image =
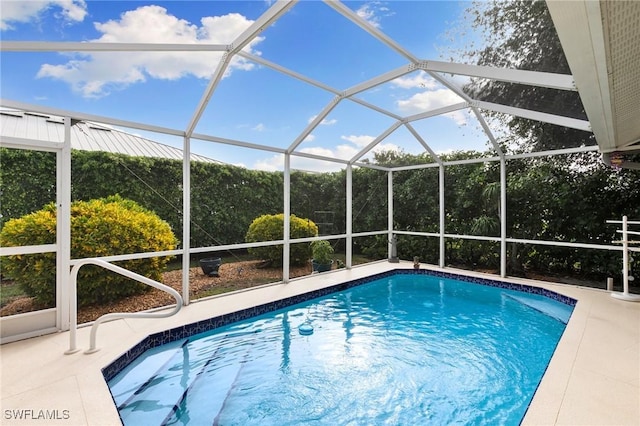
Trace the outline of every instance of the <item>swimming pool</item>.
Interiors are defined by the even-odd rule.
[[[388,273],[369,279],[367,284],[347,283],[341,291],[234,323],[234,317],[218,320],[227,324],[210,331],[149,349],[120,372],[104,372],[124,424],[301,424],[416,424],[485,423],[518,424],[521,420],[568,320],[575,301],[544,290],[488,280],[481,285],[455,280],[445,274],[407,273]],[[301,333],[298,327],[305,324],[314,327],[311,334]],[[151,344],[160,342],[164,336],[150,336]],[[193,331],[173,330],[174,336]],[[543,293],[555,300],[531,292]],[[514,291],[514,287],[530,293]]]

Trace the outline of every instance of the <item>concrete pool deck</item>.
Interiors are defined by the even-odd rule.
[[[77,338],[80,351],[70,355],[63,354],[69,347],[69,332],[63,332],[6,344],[0,347],[1,391],[1,425],[120,425],[119,416],[101,372],[103,368],[149,334],[272,301],[398,268],[412,268],[412,262],[395,263],[379,262],[336,272],[314,275],[285,284],[270,285],[192,303],[175,316],[163,319],[123,319],[101,324],[97,333],[98,352],[88,355],[83,353],[89,346],[89,327],[79,328]],[[505,281],[542,287],[579,300],[523,422],[524,425],[640,425],[640,303],[627,302],[612,298],[608,292],[601,290],[512,278]],[[441,271],[494,279],[499,277],[446,268]]]

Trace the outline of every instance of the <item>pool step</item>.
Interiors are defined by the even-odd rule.
[[[233,345],[235,338],[246,339],[247,335],[255,335],[255,330],[238,330],[222,335],[213,335],[205,339],[186,340],[170,350],[149,357],[136,366],[135,370],[121,379],[117,378],[109,384],[124,425],[151,424],[173,424],[177,415],[188,411],[187,417],[196,410],[189,409],[199,402],[192,395],[199,394],[203,396],[203,392],[191,392],[195,389],[199,391],[204,390],[204,396],[208,409],[202,414],[206,419],[192,420],[197,424],[203,423],[212,424],[222,408],[244,364],[250,345]],[[229,351],[236,353],[236,361],[226,365],[218,362]]]
[[[504,294],[505,297],[544,314],[561,322],[567,324],[573,310],[573,307],[557,301],[549,299],[543,296],[531,295],[527,295],[519,296],[521,295]]]
[[[134,379],[135,388],[131,383],[124,386],[128,387],[128,393],[122,392],[114,399],[118,407],[122,421],[125,425],[148,424],[162,424],[167,418],[172,416],[176,406],[176,402],[183,398],[184,393],[215,358],[219,348],[225,342],[214,342],[204,339],[193,341],[187,340],[178,348],[170,353],[170,358],[163,363],[141,384],[139,378]],[[158,366],[157,359],[149,362]],[[151,370],[148,366],[142,369]]]
[[[189,413],[189,422],[195,424],[209,424],[218,425],[219,416],[229,396],[233,393],[236,383],[249,356],[251,347],[256,342],[250,339],[248,344],[238,347],[237,353],[243,355],[235,361],[225,365],[212,362],[207,362],[196,376],[190,385],[184,391],[182,395],[175,405],[171,414],[164,419],[162,425],[176,424],[184,417],[184,413]],[[245,332],[233,336],[249,336]],[[203,406],[207,406],[207,410],[202,410]]]

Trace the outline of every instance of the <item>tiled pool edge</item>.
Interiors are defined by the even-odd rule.
[[[375,274],[367,277],[355,279],[316,290],[278,300],[178,327],[150,335],[145,338],[102,369],[103,377],[107,382],[143,353],[147,350],[155,347],[217,328],[239,321],[303,302],[332,293],[342,291],[383,278],[401,274],[411,274],[430,275],[435,277],[456,279],[461,281],[541,295],[571,306],[575,306],[577,300],[544,288],[487,278],[477,277],[455,273],[422,269],[396,269]]]

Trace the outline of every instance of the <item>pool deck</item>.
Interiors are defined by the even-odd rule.
[[[395,263],[379,262],[346,270],[314,275],[285,284],[270,285],[192,303],[175,316],[163,319],[122,319],[103,324],[98,328],[97,345],[101,350],[88,356],[82,352],[89,346],[89,326],[78,329],[78,345],[82,350],[70,355],[63,354],[69,347],[69,332],[62,332],[7,344],[0,346],[1,390],[1,425],[120,425],[119,417],[100,370],[149,334],[313,290],[397,268],[412,268],[412,262]],[[543,287],[578,300],[573,314],[523,421],[523,425],[640,425],[640,303],[627,302],[612,298],[608,292],[601,290],[512,278],[505,281]],[[499,277],[446,268],[442,271],[495,279]],[[39,414],[54,418],[46,420],[38,418]],[[16,419],[21,414],[28,418]]]

